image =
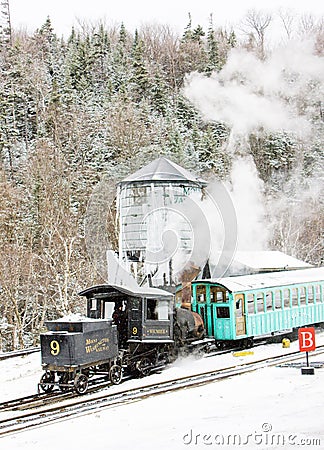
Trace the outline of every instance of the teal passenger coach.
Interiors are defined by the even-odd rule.
[[[223,347],[230,341],[241,341],[242,346],[249,347],[253,345],[253,338],[297,328],[302,326],[324,322],[324,298],[323,294],[324,276],[324,268],[315,268],[228,277],[216,279],[204,279],[192,281],[192,310],[202,315],[207,335],[214,337],[219,348]]]

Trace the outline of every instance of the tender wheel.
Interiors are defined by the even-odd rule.
[[[122,370],[121,366],[117,365],[113,365],[110,369],[109,374],[110,381],[114,384],[117,385],[121,382],[122,378]]]
[[[87,391],[88,387],[88,380],[87,376],[81,373],[82,374],[77,374],[74,380],[74,385],[75,389],[78,394],[83,394]]]
[[[40,382],[40,388],[44,391],[42,392],[48,393],[52,392],[54,388],[54,385],[52,384],[46,384],[49,383],[54,383],[55,378],[55,374],[52,372],[45,372],[42,376]]]
[[[149,358],[143,358],[143,359],[139,361],[137,365],[137,369],[140,375],[143,376],[147,376],[151,373],[152,365],[152,364]]]

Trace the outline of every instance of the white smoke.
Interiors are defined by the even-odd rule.
[[[259,178],[253,159],[249,154],[248,136],[263,131],[270,133],[283,132],[289,133],[299,140],[311,139],[312,133],[311,119],[323,95],[324,60],[313,54],[314,43],[310,41],[291,42],[284,47],[277,48],[267,60],[263,61],[259,59],[252,53],[242,49],[233,49],[230,53],[226,64],[220,72],[209,77],[194,72],[187,77],[184,90],[185,96],[199,109],[205,120],[222,122],[228,125],[231,130],[225,151],[233,156],[233,164],[230,179],[230,188],[238,222],[238,250],[266,250],[270,231],[266,216],[263,182]]]
[[[307,104],[314,105],[323,98],[323,86],[324,60],[313,54],[313,44],[309,41],[303,41],[278,48],[266,61],[261,61],[252,53],[242,49],[233,49],[230,53],[226,64],[220,72],[208,77],[194,72],[188,76],[185,84],[184,93],[198,108],[206,120],[219,121],[224,122],[232,128],[232,133],[245,135],[262,128],[270,132],[285,131],[293,133],[297,136],[306,136],[311,130],[308,118],[311,111],[300,103],[301,98],[307,96]]]
[[[298,118],[291,113],[282,100],[275,97],[269,97],[252,90],[251,87],[240,83],[237,79],[229,82],[224,86],[218,77],[207,78],[199,74],[192,74],[188,80],[188,84],[185,91],[188,98],[196,104],[206,120],[210,120],[224,122],[231,127],[234,132],[242,134],[256,130],[262,127],[270,131],[278,131],[284,129],[291,132],[295,130],[301,131],[302,133],[309,132],[309,127],[307,121],[303,118]]]
[[[237,246],[238,250],[266,250],[269,236],[269,231],[265,225],[265,220],[266,214],[263,195],[264,189],[263,183],[258,176],[257,171],[250,155],[245,157],[236,159],[233,164],[231,175],[232,197],[237,216],[238,228],[238,239]]]

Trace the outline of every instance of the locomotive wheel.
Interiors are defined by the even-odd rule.
[[[216,348],[219,350],[225,350],[226,346],[226,342],[224,341],[217,341],[216,344]]]
[[[60,374],[59,380],[59,387],[62,392],[66,392],[69,388],[66,386],[61,386],[60,384],[68,384],[69,380],[69,374],[68,372],[64,372]]]
[[[254,344],[253,337],[248,338],[244,339],[243,338],[241,345],[242,348],[245,349],[252,348]]]
[[[78,394],[83,394],[87,391],[88,385],[88,380],[87,376],[81,373],[79,374],[77,374],[74,380],[74,385],[75,389]]]
[[[54,383],[55,378],[55,374],[51,372],[45,372],[42,376],[40,382],[40,388],[44,391],[42,392],[48,393],[52,392],[54,388],[54,385],[46,384],[42,384],[45,383]]]
[[[144,358],[138,362],[136,367],[138,371],[141,376],[147,376],[151,373],[152,365],[152,364],[149,358]]]
[[[112,383],[116,385],[117,385],[121,382],[122,378],[122,370],[121,366],[114,364],[110,369],[109,374],[109,378]]]
[[[220,350],[224,350],[226,346],[225,342],[223,341],[217,341],[216,344],[217,349]]]

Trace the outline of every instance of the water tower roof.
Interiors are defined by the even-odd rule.
[[[137,182],[141,183],[149,181],[158,182],[190,182],[199,184],[201,186],[206,186],[207,182],[198,177],[194,174],[185,169],[173,162],[164,157],[160,157],[137,171],[121,181],[121,184]]]

